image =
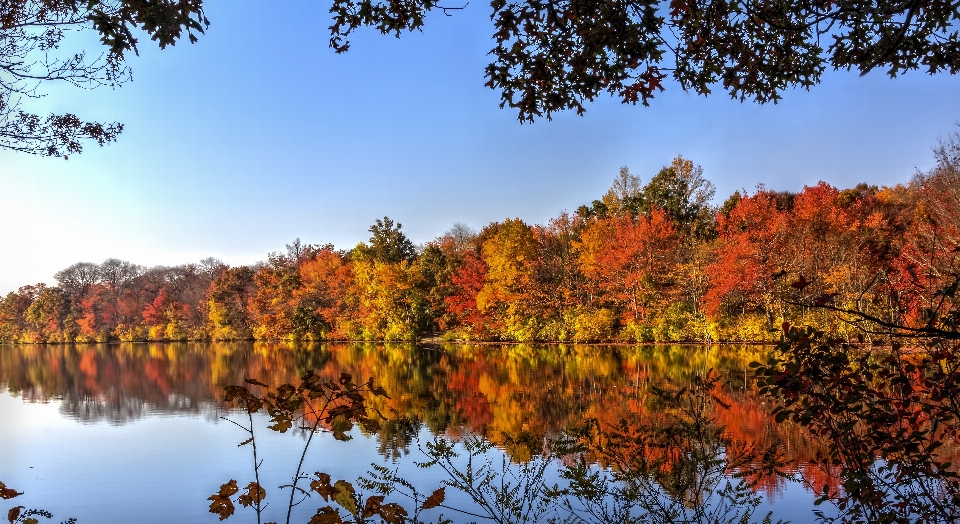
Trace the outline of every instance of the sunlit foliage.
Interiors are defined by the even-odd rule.
[[[763,187],[735,193],[718,208],[711,205],[714,189],[699,166],[679,156],[646,182],[624,167],[602,198],[541,224],[529,224],[517,218],[491,223],[477,233],[462,224],[418,248],[388,216],[370,226],[370,239],[347,251],[295,241],[257,265],[231,268],[214,259],[179,266],[146,268],[118,260],[75,264],[55,274],[58,286],[25,286],[0,300],[0,340],[27,343],[189,340],[415,340],[426,338],[457,340],[590,342],[621,341],[776,341],[783,320],[801,320],[837,336],[852,337],[863,328],[855,319],[921,328],[932,320],[958,322],[934,314],[953,303],[949,290],[960,268],[959,137],[952,137],[936,149],[937,167],[905,185],[880,187],[863,184],[843,190],[822,182],[793,194]]]

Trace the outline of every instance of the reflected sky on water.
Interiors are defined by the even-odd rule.
[[[419,469],[412,463],[423,458],[416,446],[434,435],[483,435],[495,443],[522,431],[542,438],[559,435],[564,429],[592,417],[608,425],[643,408],[649,384],[683,383],[696,374],[718,368],[728,384],[723,393],[730,408],[718,417],[737,437],[763,443],[775,438],[785,443],[790,463],[799,468],[814,449],[796,428],[774,426],[752,393],[747,364],[764,356],[763,347],[640,346],[636,347],[499,345],[456,345],[421,348],[406,345],[354,344],[299,346],[253,343],[175,344],[0,346],[0,413],[4,419],[0,429],[0,480],[26,494],[6,504],[49,509],[57,521],[76,516],[80,522],[219,522],[207,509],[207,498],[230,478],[244,485],[253,479],[250,447],[236,447],[247,435],[221,416],[244,422],[245,414],[226,410],[219,402],[222,387],[253,376],[271,385],[294,381],[310,369],[334,378],[345,372],[362,380],[371,377],[391,394],[373,405],[385,413],[393,410],[411,419],[411,424],[391,425],[378,435],[364,435],[355,429],[351,442],[337,442],[325,433],[315,439],[308,456],[306,471],[327,471],[335,478],[356,479],[373,463],[388,464],[428,493],[440,485],[441,471]],[[303,431],[278,434],[264,429],[268,423],[262,416],[256,425],[264,466],[261,475],[274,511],[285,505],[276,486],[288,482],[305,441]],[[812,523],[812,495],[798,484],[772,480],[762,487],[776,518]],[[316,496],[301,506],[299,522],[305,522],[322,501]],[[231,522],[255,522],[253,511],[239,508]],[[509,448],[504,451],[511,461],[526,460],[529,450]]]

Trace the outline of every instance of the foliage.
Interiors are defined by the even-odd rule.
[[[48,511],[40,509],[27,509],[23,506],[16,506],[8,510],[7,518],[10,524],[38,524],[39,520],[35,517],[43,517],[49,519],[54,516]],[[0,499],[7,500],[23,495],[23,493],[7,487],[3,482],[0,482]],[[60,524],[75,524],[77,519],[71,518]]]
[[[582,455],[562,472],[578,505],[567,499],[566,507],[581,520],[594,522],[719,523],[751,522],[761,499],[755,489],[765,476],[778,474],[783,465],[780,455],[780,444],[776,442],[767,448],[759,448],[736,438],[718,419],[717,412],[729,408],[719,397],[720,377],[712,373],[706,376],[695,376],[689,387],[669,388],[654,387],[649,398],[649,414],[642,418],[621,418],[618,424],[606,428],[596,420],[589,421],[575,433]],[[599,471],[589,467],[588,457],[606,465],[608,469]],[[762,522],[771,522],[769,513]]]
[[[403,224],[393,222],[390,218],[385,216],[382,220],[378,218],[369,230],[372,234],[369,246],[363,245],[356,250],[374,260],[386,263],[393,264],[412,260],[416,254],[416,250],[413,244],[401,230]]]
[[[377,464],[355,484],[318,472],[311,477],[300,472],[313,435],[322,427],[337,434],[337,417],[360,422],[370,432],[386,427],[367,418],[373,396],[390,399],[372,380],[359,387],[346,374],[339,379],[344,391],[330,389],[333,384],[310,372],[297,388],[285,383],[260,396],[252,394],[247,386],[226,387],[224,400],[238,401],[248,414],[248,439],[240,445],[253,445],[255,477],[260,469],[252,413],[264,408],[273,422],[269,429],[284,432],[295,423],[309,433],[293,483],[287,486],[300,500],[289,499],[287,522],[292,508],[316,493],[334,505],[320,507],[309,522],[371,522],[375,516],[386,522],[424,522],[421,512],[440,507],[463,517],[503,523],[544,522],[632,522],[749,523],[760,500],[755,490],[765,475],[773,475],[781,465],[777,443],[761,448],[739,440],[723,426],[716,412],[731,407],[723,401],[719,376],[695,377],[690,388],[652,388],[642,413],[632,413],[611,427],[593,417],[569,434],[554,438],[524,430],[501,433],[495,440],[477,435],[462,438],[436,437],[418,446],[425,459],[416,466],[441,470],[445,478],[431,494],[422,493],[396,469]],[[225,519],[235,512],[235,502],[255,508],[259,519],[265,494],[258,477],[242,491],[235,479],[224,484],[211,498],[210,511]],[[453,507],[446,501],[448,488],[468,496],[469,507]],[[316,415],[308,399],[316,394],[320,402],[337,405]],[[385,500],[396,494],[414,502],[411,507]],[[566,486],[551,480],[560,460],[560,478]],[[297,488],[297,479],[310,480],[310,489]],[[497,459],[493,451],[497,446],[506,452]],[[247,379],[249,385],[267,387],[262,382]],[[440,516],[437,522],[453,522]],[[361,490],[377,493],[367,497]]]
[[[392,263],[358,257],[353,264],[354,280],[357,290],[357,311],[362,331],[354,335],[355,339],[416,340],[422,329],[427,306],[419,285],[421,276],[414,265],[406,261]]]
[[[444,304],[448,313],[446,321],[449,329],[458,331],[460,338],[468,339],[483,339],[490,338],[489,330],[490,326],[489,315],[478,307],[477,298],[485,284],[488,270],[487,265],[480,256],[471,253],[464,257],[462,264],[452,273],[449,295],[444,298]]]
[[[626,166],[622,167],[618,176],[611,187],[600,200],[595,200],[591,205],[578,207],[577,214],[584,218],[630,215],[635,218],[640,215],[647,215],[655,210],[663,211],[680,227],[697,236],[708,236],[712,233],[713,213],[711,202],[715,193],[715,186],[704,177],[702,167],[678,155],[669,165],[663,168],[645,185],[641,185],[640,177],[631,173]]]
[[[703,177],[703,169],[679,155],[673,161],[670,166],[662,168],[641,191],[623,202],[622,207],[632,215],[649,214],[656,210],[661,210],[667,214],[677,226],[696,236],[710,236],[713,223],[713,210],[711,203],[715,193],[714,185]]]
[[[482,244],[482,256],[487,268],[485,283],[476,296],[476,304],[479,311],[490,316],[496,330],[515,340],[532,340],[537,330],[526,291],[531,287],[534,277],[532,265],[533,259],[536,255],[537,245],[536,239],[530,227],[518,218],[502,222],[498,227],[496,233]]]
[[[635,219],[627,215],[591,221],[584,229],[579,242],[575,243],[580,265],[598,297],[605,297],[605,302],[623,311],[625,315],[635,322],[647,319],[652,309],[666,302],[675,276],[673,272],[679,258],[680,236],[664,211],[655,210],[647,216],[641,216]]]
[[[58,286],[25,286],[0,301],[0,339],[8,342],[37,343],[166,340],[417,340],[436,337],[445,340],[590,342],[777,341],[779,324],[790,318],[849,340],[863,332],[869,341],[891,331],[949,337],[960,320],[955,306],[960,272],[960,211],[959,138],[953,137],[936,149],[937,168],[917,175],[909,185],[880,187],[864,184],[842,190],[822,182],[793,194],[759,187],[753,192],[737,191],[718,211],[710,203],[714,190],[698,165],[678,156],[646,184],[624,167],[604,196],[572,215],[563,213],[544,224],[531,225],[517,218],[491,223],[476,234],[461,224],[418,250],[397,224],[387,217],[374,222],[369,240],[348,251],[296,241],[255,266],[231,268],[214,259],[178,266],[145,268],[118,260],[75,264],[57,273]]]
[[[236,502],[256,510],[258,524],[266,505],[262,503],[267,494],[260,481],[260,460],[258,455],[253,416],[263,409],[273,423],[267,428],[284,434],[295,425],[308,433],[297,468],[289,485],[280,486],[291,490],[285,520],[289,524],[293,507],[310,497],[310,492],[299,486],[301,481],[310,480],[310,489],[323,497],[325,501],[332,500],[358,519],[379,515],[389,522],[396,522],[397,508],[392,505],[381,505],[382,500],[368,499],[365,506],[359,505],[357,495],[350,483],[340,480],[331,487],[329,475],[318,472],[312,477],[303,473],[304,460],[314,436],[321,431],[329,431],[335,439],[343,441],[352,439],[348,434],[356,422],[369,431],[377,431],[382,414],[368,411],[366,394],[387,397],[383,387],[376,387],[372,379],[362,384],[355,383],[351,375],[344,373],[336,381],[323,378],[311,371],[303,376],[298,386],[286,383],[273,388],[255,379],[246,379],[246,386],[229,386],[224,389],[223,401],[237,402],[248,414],[248,425],[244,426],[228,419],[250,435],[239,446],[252,445],[255,480],[246,485],[246,492],[237,497]],[[236,480],[231,479],[210,497],[210,512],[218,514],[222,521],[234,514],[235,508],[233,497],[239,490]],[[317,510],[316,522],[340,522],[337,511],[328,506]],[[266,393],[258,394],[251,391],[251,387],[266,388]]]
[[[252,338],[252,327],[247,312],[256,289],[253,284],[253,272],[251,268],[241,266],[236,268],[226,268],[211,282],[210,289],[207,295],[207,317],[210,324],[211,338],[215,340],[235,340]]]
[[[845,0],[836,2],[748,0],[743,2],[639,0],[611,3],[581,1],[497,0],[491,3],[494,43],[491,63],[485,68],[486,86],[501,91],[501,106],[517,110],[520,121],[529,121],[565,110],[585,111],[585,104],[605,91],[627,103],[647,105],[670,76],[683,89],[707,96],[718,86],[739,100],[751,99],[759,103],[776,102],[786,89],[815,86],[826,68],[858,70],[862,75],[881,67],[891,76],[922,68],[931,74],[957,72],[960,62],[956,52],[959,13],[951,2],[909,2]],[[377,1],[373,0],[338,0],[333,3],[330,46],[339,53],[350,49],[349,36],[360,27],[372,27],[386,35],[421,29],[431,10],[461,9],[430,0]]]
[[[46,156],[67,156],[83,151],[83,141],[93,141],[101,146],[116,139],[124,127],[119,123],[87,122],[70,113],[41,116],[22,109],[24,102],[45,96],[40,87],[51,83],[65,82],[82,88],[118,87],[131,79],[131,71],[125,64],[126,52],[138,53],[138,39],[134,34],[139,28],[162,48],[175,43],[185,34],[193,43],[209,24],[202,9],[202,0],[179,0],[160,2],[135,0],[9,0],[0,5],[0,148]],[[72,32],[96,32],[106,50],[104,54],[88,56],[85,50],[67,51],[60,48]]]
[[[811,327],[797,328],[785,323],[777,355],[761,365],[756,363],[764,394],[780,402],[774,410],[778,423],[788,420],[798,423],[823,442],[825,449],[813,462],[821,471],[839,478],[839,488],[813,486],[822,493],[817,503],[832,501],[840,511],[839,516],[822,520],[844,522],[899,522],[933,523],[956,522],[960,515],[960,478],[952,461],[960,439],[960,344],[933,339],[918,351],[908,351],[896,343],[886,352],[864,352]]]

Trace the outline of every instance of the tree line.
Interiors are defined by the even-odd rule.
[[[75,264],[55,274],[58,285],[28,285],[0,299],[0,340],[29,343],[170,340],[414,340],[430,335],[452,340],[615,342],[672,341],[775,341],[783,320],[801,321],[838,336],[856,336],[856,318],[829,309],[858,313],[900,326],[922,326],[932,310],[953,297],[946,287],[957,281],[960,258],[960,139],[956,134],[936,148],[937,166],[905,184],[885,188],[866,184],[842,190],[822,182],[794,193],[759,187],[753,192],[737,191],[718,207],[711,206],[715,188],[691,161],[678,157],[646,183],[624,167],[602,198],[536,226],[514,218],[490,224],[477,232],[461,224],[422,246],[415,246],[396,222],[384,216],[370,228],[371,238],[349,250],[295,241],[256,265],[231,267],[215,259],[173,267],[147,268],[120,260]]]

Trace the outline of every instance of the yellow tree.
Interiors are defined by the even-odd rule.
[[[427,317],[428,305],[421,286],[422,275],[418,266],[416,248],[401,230],[403,226],[385,217],[377,220],[369,230],[372,234],[369,244],[361,243],[352,251],[354,280],[356,288],[356,320],[358,325],[353,328],[353,336],[366,339],[415,340],[423,328]]]
[[[502,337],[521,341],[535,338],[539,330],[538,320],[533,314],[529,291],[534,277],[532,268],[537,252],[537,242],[530,227],[516,217],[488,227],[492,233],[483,243],[481,249],[482,257],[488,268],[485,284],[478,294],[476,300],[477,307],[482,313],[492,316],[494,320],[494,331],[499,333]]]
[[[354,328],[353,337],[367,339],[404,340],[415,340],[419,335],[427,304],[419,288],[420,273],[414,262],[404,260],[399,262],[388,262],[370,258],[364,254],[358,254],[354,259],[352,267],[357,299],[356,320],[359,325]]]

